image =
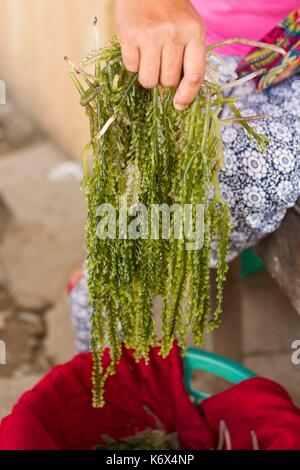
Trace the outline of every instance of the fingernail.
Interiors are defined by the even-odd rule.
[[[176,110],[182,111],[186,109],[186,105],[180,104],[182,103],[174,102],[174,106]]]

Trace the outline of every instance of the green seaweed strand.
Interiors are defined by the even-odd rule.
[[[167,356],[175,339],[184,349],[187,332],[191,329],[197,346],[202,343],[204,333],[218,326],[221,320],[224,281],[228,270],[227,259],[229,247],[230,223],[229,209],[220,196],[219,185],[219,171],[223,163],[223,151],[221,134],[222,122],[220,118],[224,106],[229,106],[233,114],[263,150],[266,138],[255,133],[234,104],[234,98],[223,98],[220,86],[207,82],[203,84],[193,104],[185,112],[176,112],[173,106],[174,89],[145,90],[138,84],[137,76],[126,71],[121,58],[120,44],[115,39],[104,48],[90,54],[81,63],[77,71],[72,67],[71,74],[90,122],[91,139],[85,150],[84,160],[85,176],[85,189],[88,205],[88,215],[86,233],[88,287],[93,314],[91,320],[91,350],[94,358],[93,375],[93,406],[104,406],[105,379],[114,372],[122,351],[122,343],[135,350],[136,359],[148,359],[149,347],[161,343],[161,355]],[[99,237],[98,226],[101,219],[97,210],[101,204],[112,204],[116,209],[117,221],[120,214],[119,198],[126,194],[128,205],[142,204],[149,208],[153,204],[178,205],[183,215],[185,204],[202,204],[204,209],[204,235],[202,249],[186,250],[186,236],[175,238],[175,214],[171,213],[170,236],[163,239],[161,235],[157,238],[146,237],[133,240],[128,237],[104,240]],[[210,266],[212,249],[217,253],[215,310],[211,313],[210,284]],[[164,306],[161,314],[162,326],[161,337],[157,337],[156,324],[153,314],[153,300],[158,295],[163,298]],[[110,363],[107,369],[103,369],[102,358],[105,346],[109,345]],[[90,176],[87,165],[87,157],[91,149],[93,154],[93,170]],[[85,73],[85,67],[95,65],[95,77]],[[152,225],[147,221],[149,234]],[[116,230],[120,229],[118,221]]]

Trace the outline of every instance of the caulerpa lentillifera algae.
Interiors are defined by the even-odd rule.
[[[122,62],[120,46],[116,39],[103,48],[93,51],[76,67],[69,59],[70,74],[78,90],[90,122],[91,139],[86,148],[84,157],[85,189],[88,205],[87,233],[86,237],[88,286],[93,314],[91,320],[91,349],[94,358],[93,381],[93,406],[104,406],[104,384],[107,377],[114,372],[122,352],[122,344],[135,350],[136,359],[147,358],[150,346],[160,343],[162,356],[167,356],[175,338],[184,351],[187,332],[192,329],[195,345],[201,345],[204,333],[212,330],[220,324],[222,308],[223,286],[228,268],[227,259],[229,249],[230,215],[227,205],[220,196],[219,172],[223,165],[222,126],[235,122],[244,127],[261,151],[265,150],[266,138],[249,125],[249,121],[262,118],[258,116],[244,118],[235,105],[234,96],[224,96],[223,90],[242,83],[227,66],[232,79],[226,82],[212,58],[226,63],[213,51],[219,44],[208,47],[206,77],[197,97],[190,107],[182,113],[173,108],[174,89],[156,88],[148,91],[138,84],[137,75],[127,72]],[[202,249],[187,250],[185,234],[180,238],[174,236],[174,213],[170,215],[170,237],[132,239],[124,237],[102,239],[98,236],[99,206],[109,204],[119,212],[119,197],[125,194],[130,204],[179,206],[183,208],[187,204],[201,204],[203,211],[204,232]],[[212,249],[217,253],[216,276],[216,295],[214,311],[211,311],[210,284],[210,264]],[[161,340],[157,338],[156,324],[153,315],[153,299],[160,295],[163,300]],[[111,364],[107,371],[103,370],[101,356],[107,344],[110,349]],[[225,106],[231,107],[232,117],[222,120],[222,113]],[[93,169],[89,175],[86,159],[90,152],[93,156]],[[280,48],[269,46],[282,53]],[[254,78],[257,72],[246,78]]]

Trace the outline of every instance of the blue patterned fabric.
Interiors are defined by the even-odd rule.
[[[263,238],[278,228],[286,213],[287,209],[293,206],[300,195],[300,80],[295,77],[263,92],[257,92],[253,81],[247,83],[233,91],[233,95],[238,97],[237,105],[243,114],[251,116],[265,114],[269,117],[265,120],[254,123],[256,129],[265,134],[270,139],[266,155],[262,155],[241,126],[237,124],[228,125],[223,131],[223,136],[225,155],[225,166],[220,175],[221,187],[221,193],[224,199],[228,203],[232,217],[232,232],[230,238],[230,260],[239,255],[242,250],[257,243]],[[92,312],[89,307],[87,284],[86,279],[82,279],[72,292],[70,296],[70,307],[77,334],[77,348],[80,353],[89,349],[90,337],[89,318]],[[229,58],[230,65],[235,67],[240,58]],[[230,117],[230,112],[225,110],[223,118]],[[212,267],[216,261],[213,256]]]
[[[253,123],[254,127],[269,138],[266,155],[262,155],[241,126],[237,124],[227,126],[223,131],[225,166],[220,175],[221,189],[222,196],[229,206],[232,217],[232,231],[230,239],[230,260],[237,256],[243,249],[256,244],[263,238],[278,228],[285,215],[288,208],[293,206],[300,195],[300,80],[295,77],[263,92],[256,92],[255,85],[253,81],[244,84],[233,91],[233,95],[238,97],[237,105],[244,116],[267,114],[267,119]],[[239,60],[231,58],[231,66],[235,65]],[[230,112],[224,111],[225,117],[229,116]]]

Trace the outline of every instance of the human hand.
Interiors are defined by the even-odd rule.
[[[183,110],[193,101],[197,94],[203,81],[205,65],[205,30],[202,22],[196,11],[188,0],[118,0],[116,14],[117,24],[123,59],[125,66],[130,72],[138,73],[140,85],[150,89],[160,85],[164,87],[178,87],[174,100],[175,109]]]

